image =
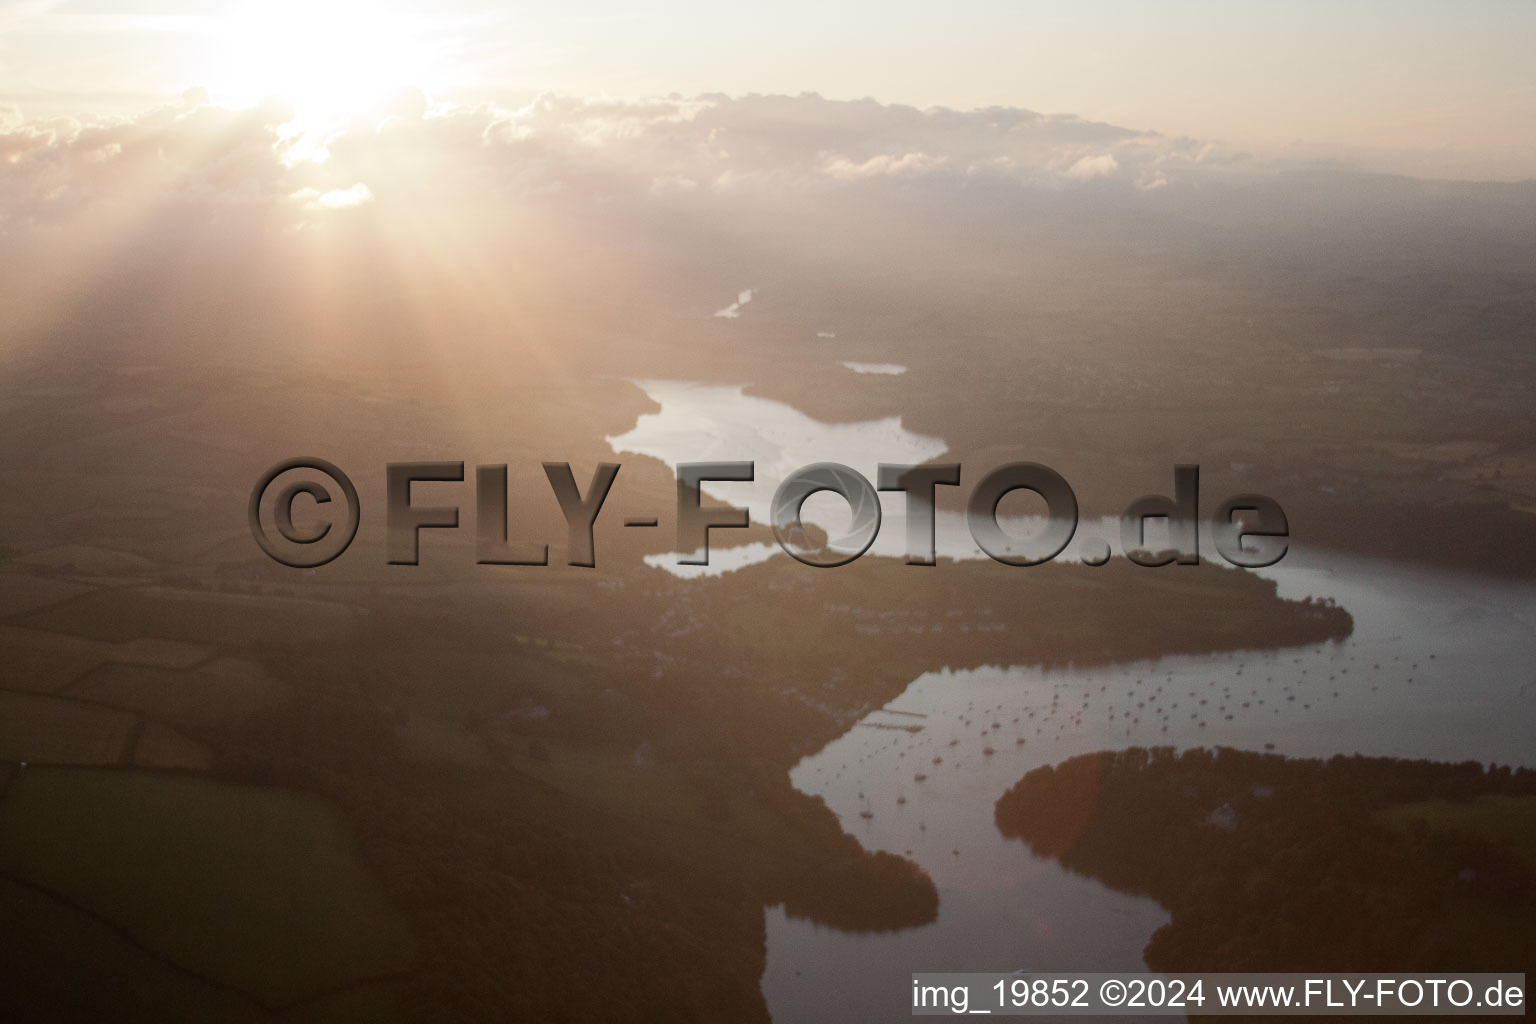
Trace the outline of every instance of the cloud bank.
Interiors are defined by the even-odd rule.
[[[471,194],[483,201],[565,193],[600,201],[651,199],[676,202],[701,193],[832,191],[882,183],[991,181],[1026,187],[1064,187],[1108,180],[1133,187],[1165,183],[1178,170],[1234,158],[1191,140],[1017,109],[960,111],[826,100],[814,95],[680,98],[621,103],[545,96],[523,109],[433,107],[417,94],[403,95],[381,121],[353,124],[315,138],[291,130],[291,111],[273,103],[235,111],[210,105],[194,90],[181,105],[152,110],[135,119],[84,123],[66,119],[25,122],[13,110],[0,117],[0,225],[62,222],[90,206],[174,202],[292,203],[299,211],[356,207],[369,197],[381,203]]]
[[[0,338],[70,331],[76,337],[270,337],[445,338],[502,338],[512,327],[615,337],[731,321],[737,339],[783,328],[804,339],[830,340],[829,323],[903,330],[924,321],[993,336],[1024,307],[1075,310],[1172,286],[1191,303],[1201,282],[1218,278],[1277,291],[1288,302],[1303,288],[1374,290],[1371,309],[1401,305],[1405,279],[1454,282],[1455,293],[1480,302],[1500,268],[1521,263],[1536,237],[1533,185],[1425,182],[1316,166],[1267,164],[1191,139],[1020,109],[948,110],[803,96],[675,97],[629,102],[545,96],[523,108],[435,105],[409,91],[369,120],[306,132],[280,103],[225,109],[193,90],[180,102],[125,120],[32,120],[0,112],[0,298],[13,313]],[[761,284],[777,301],[743,315]]]

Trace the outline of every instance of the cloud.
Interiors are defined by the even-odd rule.
[[[0,335],[43,337],[45,321],[104,337],[205,337],[202,317],[183,314],[184,295],[241,312],[229,320],[252,337],[263,317],[285,316],[263,339],[309,329],[354,335],[360,345],[433,333],[490,344],[511,329],[615,336],[708,319],[741,319],[756,287],[716,310],[717,301],[754,276],[797,300],[754,307],[754,318],[780,338],[810,342],[821,324],[855,322],[862,337],[935,319],[991,337],[1006,320],[987,311],[1001,298],[961,301],[969,293],[1075,307],[1081,281],[1132,281],[1125,266],[1195,278],[1244,270],[1254,280],[1275,281],[1273,268],[1388,265],[1403,250],[1465,268],[1473,253],[1527,250],[1532,218],[1531,186],[1448,186],[1312,166],[1259,163],[1210,143],[1018,109],[946,110],[799,96],[707,96],[624,102],[544,96],[522,108],[434,105],[418,93],[402,95],[378,115],[317,135],[302,134],[280,104],[227,110],[195,91],[132,119],[28,120],[0,111],[0,299],[33,309],[31,327],[12,318]],[[136,327],[123,310],[136,301],[144,313]]]
[[[312,188],[301,189],[292,194],[292,198],[302,203],[306,209],[317,210],[333,210],[357,207],[373,199],[372,193],[366,184],[359,182],[346,189],[333,189],[322,193]]]
[[[1114,174],[1119,168],[1119,162],[1111,152],[1097,155],[1081,157],[1069,167],[1065,173],[1065,177],[1078,181],[1085,181]]]
[[[898,158],[883,154],[872,157],[860,164],[855,164],[847,158],[841,156],[830,159],[824,167],[825,173],[838,180],[849,181],[878,176],[903,177],[915,177],[930,173],[946,163],[943,157],[932,157],[922,153],[907,153]]]
[[[380,120],[358,122],[320,138],[295,134],[289,110],[273,103],[237,111],[213,106],[201,90],[189,90],[183,101],[128,120],[27,122],[8,110],[0,114],[0,222],[57,220],[94,205],[227,201],[279,203],[306,189],[307,203],[355,205],[366,197],[326,196],[366,180],[375,205],[451,203],[471,197],[482,204],[557,193],[590,202],[703,202],[713,195],[794,195],[907,184],[950,189],[970,180],[1030,188],[1108,179],[1169,181],[1206,158],[1200,144],[1071,117],[1002,108],[966,111],[826,100],[818,96],[709,96],[624,102],[545,96],[516,111],[493,106],[434,107],[418,94],[403,97]]]
[[[739,291],[736,302],[715,312],[714,316],[718,318],[735,319],[740,316],[741,307],[751,302],[754,295],[755,289],[750,288]]]
[[[653,196],[684,195],[697,190],[699,186],[697,182],[692,179],[675,175],[670,175],[654,179],[649,192]]]
[[[893,363],[871,363],[851,361],[843,361],[841,365],[857,374],[876,375],[901,375],[907,373],[907,366]]]
[[[66,118],[0,126],[0,230],[27,224],[59,224],[88,211],[140,209],[168,201],[191,203],[262,203],[279,201],[300,188],[283,159],[289,144],[279,129],[292,118],[289,110],[269,103],[245,110],[228,110],[203,104],[195,91],[184,103],[153,110],[134,120],[105,120],[82,123]]]

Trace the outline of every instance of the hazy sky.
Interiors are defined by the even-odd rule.
[[[753,7],[717,2],[466,4],[439,2],[105,0],[24,0],[0,5],[0,100],[32,118],[60,112],[128,114],[197,85],[222,102],[247,103],[265,94],[286,94],[302,105],[356,105],[389,85],[416,84],[436,98],[520,102],[541,91],[588,96],[817,91],[828,97],[958,107],[1013,106],[1222,142],[1263,155],[1321,157],[1428,176],[1536,178],[1536,3],[1520,0],[1302,2],[1079,0],[1071,3],[782,0]]]

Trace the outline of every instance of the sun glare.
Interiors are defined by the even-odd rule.
[[[225,22],[219,61],[211,90],[217,101],[243,105],[274,96],[292,104],[299,121],[314,124],[369,112],[394,91],[410,86],[429,88],[434,50],[410,14],[390,5],[344,0],[267,0],[240,5]]]

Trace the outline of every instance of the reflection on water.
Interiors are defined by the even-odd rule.
[[[619,453],[631,452],[655,457],[674,469],[678,462],[748,461],[755,463],[754,482],[704,482],[704,495],[748,510],[754,522],[768,523],[772,496],[780,482],[797,470],[816,462],[835,462],[850,466],[873,481],[878,463],[918,464],[941,456],[948,448],[942,440],[905,430],[899,417],[843,424],[822,424],[784,403],[744,394],[744,388],[673,381],[640,381],[635,383],[662,407],[659,412],[640,416],[635,427],[625,434],[604,439]],[[834,499],[824,502],[812,498],[803,508],[803,519],[839,536],[851,517]],[[691,576],[690,567],[676,565],[676,556],[655,556],[647,561]],[[702,568],[716,573],[749,564],[738,551],[735,558]],[[890,515],[901,495],[882,495],[882,512]],[[754,544],[752,561],[760,561],[778,549]],[[892,555],[901,553],[902,535],[882,528],[881,538],[896,538]],[[728,532],[715,535],[721,546],[728,543]],[[716,563],[717,544],[711,544],[711,562]]]
[[[886,1019],[905,1010],[901,984],[913,970],[1144,969],[1139,952],[1165,916],[1153,903],[1120,895],[1038,859],[994,828],[993,804],[1025,771],[1081,753],[1135,745],[1230,746],[1304,757],[1349,753],[1518,764],[1536,764],[1536,685],[1532,685],[1536,588],[1318,552],[1288,559],[1269,571],[1287,597],[1333,597],[1355,614],[1356,632],[1349,640],[1306,648],[1165,659],[1064,672],[1022,668],[926,673],[895,700],[793,770],[796,788],[821,796],[866,847],[906,854],[927,869],[940,889],[940,920],[928,927],[892,935],[841,934],[770,910],[764,992],[777,1020]],[[918,733],[883,726],[921,724]]]
[[[879,464],[917,464],[940,458],[948,449],[942,440],[905,430],[899,417],[843,424],[824,424],[781,402],[744,394],[744,388],[673,381],[636,381],[637,386],[662,407],[657,413],[641,415],[632,431],[605,439],[616,452],[649,455],[674,468],[678,462],[753,461],[755,481],[705,483],[701,490],[711,498],[748,509],[753,522],[768,524],[772,496],[779,483],[795,471],[816,462],[834,462],[849,466],[874,482]],[[717,575],[782,554],[776,545],[756,543],[729,548],[728,530],[713,535],[708,566],[679,565],[676,554],[649,555],[645,562],[681,576]],[[987,557],[973,541],[963,510],[965,488],[940,487],[935,525],[936,550],[940,557],[971,560]],[[869,555],[906,558],[904,494],[881,493],[882,526]],[[803,518],[835,535],[844,532],[850,517],[840,499],[812,497],[803,507]],[[1056,561],[1075,561],[1083,539],[1100,536],[1118,551],[1119,525],[1113,518],[1081,522],[1076,538]],[[1007,534],[1027,539],[1044,530],[1044,518],[1037,516],[1001,517]],[[1149,528],[1149,542],[1156,541],[1158,525]]]
[[[928,871],[940,889],[940,918],[928,927],[877,935],[843,933],[769,911],[764,992],[776,1021],[885,1020],[905,1015],[912,971],[1110,970],[1143,968],[1140,951],[1166,914],[1151,901],[1126,897],[1032,857],[1020,842],[1002,839],[993,822],[994,801],[1028,770],[1081,753],[1135,745],[1230,746],[1304,757],[1344,753],[1521,764],[1536,764],[1536,587],[1302,549],[1267,571],[1285,597],[1333,598],[1354,614],[1355,632],[1347,641],[1304,648],[1166,659],[1083,669],[1009,668],[925,673],[899,697],[793,769],[796,788],[822,797],[864,846],[908,855]],[[647,384],[663,411],[614,444],[661,458],[757,458],[766,492],[753,494],[756,517],[781,475],[808,462],[836,459],[873,476],[875,463],[937,457],[944,444],[904,432],[898,422],[824,426],[779,403],[742,396],[739,389]],[[979,557],[958,514],[940,521],[940,552],[955,557]],[[899,555],[904,532],[895,518],[880,533]],[[718,452],[692,452],[701,436],[717,438]],[[1113,521],[1083,527],[1113,537]],[[772,549],[760,544],[740,558],[766,557]]]
[[[901,375],[907,373],[907,367],[901,364],[887,363],[871,363],[851,361],[842,361],[842,366],[856,373],[863,374],[886,375]]]

